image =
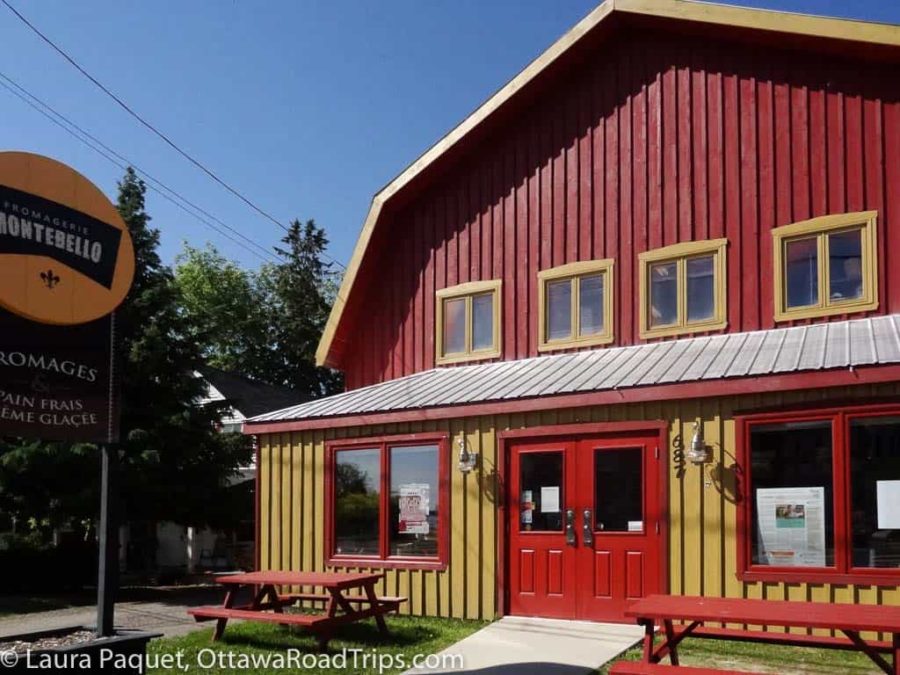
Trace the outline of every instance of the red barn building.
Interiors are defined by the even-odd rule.
[[[318,352],[319,362],[345,372],[348,392],[254,418],[245,429],[260,436],[258,539],[262,569],[385,569],[384,593],[410,597],[407,612],[482,619],[507,614],[617,620],[627,600],[651,593],[900,604],[900,257],[900,131],[900,27],[671,0],[607,0],[375,196]]]

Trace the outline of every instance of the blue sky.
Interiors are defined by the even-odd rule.
[[[373,194],[595,6],[592,0],[265,0],[115,1],[9,0],[94,75],[172,139],[281,221],[312,217],[329,232],[331,256],[346,263]],[[281,237],[281,230],[222,189],[131,118],[25,27],[5,7],[0,5],[0,71],[171,187],[269,249]],[[0,147],[47,154],[78,169],[112,196],[122,171],[0,88]],[[211,240],[226,256],[252,267],[260,260],[150,192],[147,207],[162,232],[162,257],[171,263],[185,240],[198,247]],[[900,23],[900,1],[878,0],[744,0],[745,5]]]

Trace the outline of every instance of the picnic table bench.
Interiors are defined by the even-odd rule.
[[[866,605],[660,595],[652,595],[636,601],[624,613],[645,627],[641,662],[618,662],[609,672],[618,675],[729,673],[738,672],[717,669],[680,666],[677,648],[680,642],[688,637],[760,642],[785,645],[857,650],[867,655],[887,675],[900,675],[900,607]],[[822,629],[843,633],[847,638],[782,632],[733,630],[705,624],[734,624],[785,628]],[[862,632],[884,633],[893,636],[890,642],[863,639]],[[657,625],[661,627],[662,642],[656,646]],[[672,665],[659,663],[667,655]],[[882,654],[891,654],[890,661]]]
[[[406,597],[378,597],[374,585],[384,576],[379,573],[342,573],[274,572],[260,571],[216,577],[216,581],[227,588],[222,606],[203,606],[187,610],[198,622],[216,620],[217,624],[213,636],[214,641],[220,639],[229,619],[238,619],[301,626],[315,635],[321,648],[325,649],[336,627],[371,617],[375,618],[379,631],[385,635],[389,632],[383,615],[398,610]],[[299,601],[320,602],[325,604],[325,612],[321,614],[301,613],[285,613],[284,608],[293,605]],[[323,593],[278,593],[276,586],[323,588]],[[238,592],[248,586],[254,589],[251,603],[235,606]],[[348,595],[347,590],[357,591]]]

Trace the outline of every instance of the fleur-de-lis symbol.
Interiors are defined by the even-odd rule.
[[[41,272],[40,276],[45,285],[50,289],[52,289],[60,282],[60,278],[56,275],[54,273],[51,268],[45,272]]]

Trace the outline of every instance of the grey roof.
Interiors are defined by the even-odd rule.
[[[624,388],[842,368],[900,362],[900,314],[752,332],[695,337],[667,341],[456,367],[438,368],[256,416],[250,422],[268,422],[384,412]]]
[[[296,407],[309,398],[286,387],[273,385],[257,381],[238,373],[226,371],[210,366],[203,366],[199,369],[203,378],[220,392],[233,408],[246,417],[250,417],[276,409],[284,409],[289,406]]]

